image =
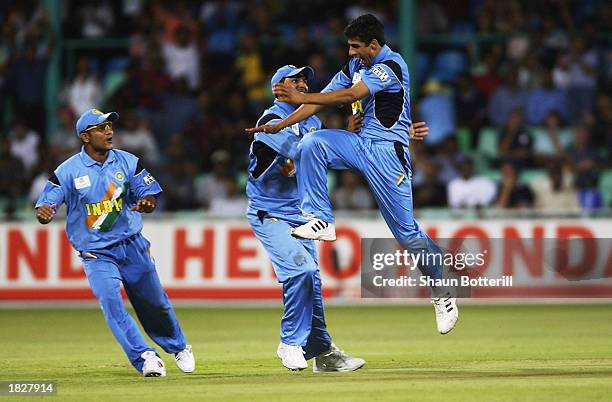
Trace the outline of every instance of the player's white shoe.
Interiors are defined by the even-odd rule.
[[[441,334],[445,334],[451,331],[455,326],[459,317],[458,308],[456,302],[456,298],[450,297],[452,295],[448,294],[443,297],[437,298],[432,298],[432,302],[434,306],[436,318],[437,328]]]
[[[166,370],[165,365],[162,359],[157,356],[154,351],[146,351],[141,354],[141,356],[144,360],[142,372],[143,377],[162,377],[166,376]]]
[[[185,373],[192,373],[195,369],[195,360],[191,345],[186,345],[185,349],[175,354],[175,362],[179,369]]]
[[[283,365],[290,370],[296,371],[297,370],[302,370],[308,367],[307,363],[304,357],[304,353],[301,346],[294,346],[285,344],[281,342],[277,349],[277,355],[281,360]]]
[[[335,225],[331,223],[315,218],[300,226],[291,229],[291,236],[307,239],[327,241],[335,241],[336,239]]]
[[[364,366],[365,360],[360,358],[354,357],[347,354],[343,351],[336,347],[336,346],[333,342],[329,350],[315,357],[313,361],[313,372],[317,373],[324,372],[348,372],[357,370]]]

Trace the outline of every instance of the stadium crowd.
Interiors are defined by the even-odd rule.
[[[114,145],[141,156],[166,190],[160,208],[169,211],[205,209],[216,215],[241,216],[246,208],[244,193],[250,138],[244,132],[273,100],[268,79],[281,64],[311,65],[316,73],[309,90],[319,92],[346,61],[348,51],[342,31],[348,21],[368,11],[384,21],[389,45],[399,51],[398,2],[354,1],[173,1],[61,1],[61,31],[55,33],[42,1],[4,1],[0,7],[0,166],[0,203],[5,219],[15,218],[15,210],[33,203],[55,166],[81,146],[74,132],[75,116],[92,107],[121,113],[115,128]],[[425,143],[411,143],[415,208],[441,207],[452,210],[496,208],[594,214],[612,205],[612,95],[612,3],[602,0],[495,1],[489,0],[424,1],[416,1],[417,50],[411,73],[415,84],[412,95],[413,121],[426,120],[431,132]],[[336,209],[364,211],[377,207],[362,179],[350,172],[333,172],[328,176]],[[49,63],[54,52],[59,52],[62,80],[57,129],[47,131],[45,93]],[[343,128],[351,107],[324,112],[323,120],[329,128]],[[71,40],[76,46],[61,45]]]

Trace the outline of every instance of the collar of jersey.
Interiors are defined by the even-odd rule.
[[[374,59],[372,63],[372,66],[378,63],[382,60],[385,59],[390,51],[390,48],[387,46],[389,45],[384,45],[381,49],[380,51]]]
[[[80,153],[81,159],[86,166],[90,167],[96,164],[100,163],[94,160],[85,152],[84,147],[82,147]],[[104,164],[112,162],[115,160],[115,154],[113,150],[110,150],[107,158]]]
[[[277,107],[278,107],[282,110],[287,113],[287,115],[292,113],[296,108],[292,105],[286,102],[275,100],[274,102]]]

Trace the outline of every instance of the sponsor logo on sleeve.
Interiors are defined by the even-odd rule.
[[[156,181],[154,177],[149,173],[143,179],[144,183],[148,186],[149,186],[154,182]]]
[[[386,81],[389,77],[388,73],[381,67],[379,66],[373,66],[371,70],[373,74],[375,74],[382,82]]]

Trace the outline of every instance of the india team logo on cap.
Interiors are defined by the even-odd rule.
[[[97,109],[91,109],[91,113],[93,114],[102,115],[103,113]]]

